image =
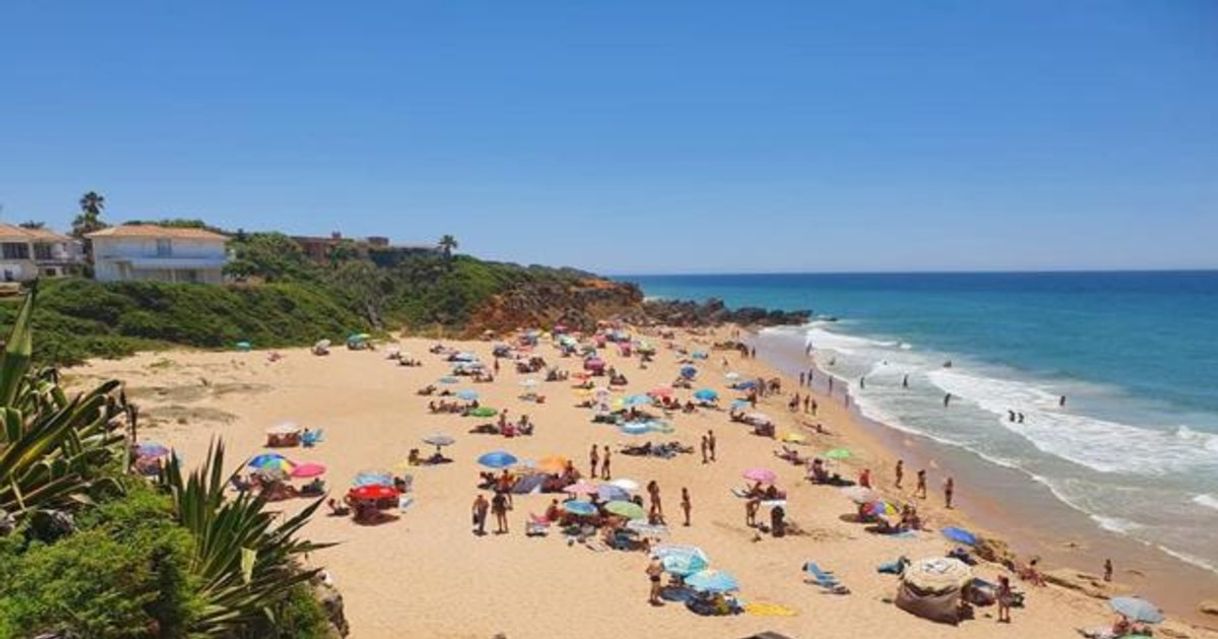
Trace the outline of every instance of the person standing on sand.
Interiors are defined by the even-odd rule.
[[[598,477],[598,468],[599,458],[597,445],[593,444],[591,447],[589,455],[590,467],[590,472],[589,476],[592,478]]]
[[[810,394],[804,396],[803,401],[803,411],[805,414],[809,413],[810,399],[811,399]]]
[[[663,606],[664,604],[660,597],[661,589],[661,577],[664,571],[664,568],[658,557],[653,557],[645,572],[649,576],[650,588],[648,603],[653,606]]]
[[[811,401],[811,413],[814,417],[815,416],[817,415],[818,405],[817,401],[813,398]]]
[[[1113,565],[1110,557],[1104,561],[1103,580],[1106,582],[1111,582],[1113,573]]]
[[[704,433],[701,438],[700,448],[701,452],[702,462],[704,464],[709,464],[708,451],[709,446],[707,437]]]
[[[495,356],[493,363],[493,372],[497,377],[500,372],[500,368],[499,357]]]
[[[473,503],[472,509],[473,517],[473,522],[475,526],[474,534],[478,536],[485,536],[485,526],[487,514],[490,505],[483,494],[479,493]]]
[[[603,457],[601,467],[602,474],[601,477],[604,480],[611,480],[611,474],[610,466],[611,458],[611,452],[607,444],[602,447],[603,451]]]
[[[915,490],[915,496],[925,500],[927,495],[926,472],[924,468],[917,471],[917,484]]]
[[[496,518],[496,534],[507,534],[509,531],[507,517],[508,503],[505,494],[497,491],[491,502],[491,509]]]
[[[755,496],[749,498],[746,502],[745,506],[746,512],[746,525],[750,527],[756,527],[756,517],[760,504],[760,498]]]
[[[684,526],[689,527],[691,524],[690,516],[691,516],[692,505],[688,490],[686,487],[682,487],[681,502],[681,506],[684,516]]]
[[[710,459],[712,462],[716,461],[716,439],[713,430],[708,430],[707,433],[708,450],[710,455]]]
[[[663,515],[660,491],[658,484],[655,480],[651,480],[647,486],[650,502],[649,519],[662,524],[665,523]]]
[[[950,476],[945,479],[944,486],[945,506],[948,510],[953,508],[952,502],[954,491],[954,479]]]
[[[1013,600],[1013,596],[1010,584],[1009,577],[1004,575],[998,577],[999,585],[996,595],[996,601],[998,609],[998,616],[997,621],[1000,623],[1011,623],[1010,610]]]
[[[895,487],[899,489],[902,487],[903,475],[904,472],[903,467],[903,459],[898,459],[895,468]]]

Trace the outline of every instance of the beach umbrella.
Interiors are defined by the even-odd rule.
[[[941,534],[948,539],[960,543],[966,544],[971,546],[977,544],[978,540],[974,534],[964,529],[956,527],[946,527],[941,530]]]
[[[622,404],[627,407],[634,407],[651,405],[652,400],[647,394],[636,394],[625,397]]]
[[[465,390],[461,390],[456,393],[456,396],[460,399],[466,401],[473,401],[478,399],[479,395],[477,391],[467,389]]]
[[[612,501],[629,500],[631,494],[627,490],[612,484],[606,483],[598,486],[597,493],[598,497],[605,501]]]
[[[319,463],[307,462],[297,465],[291,472],[291,476],[295,478],[310,478],[320,476],[326,472],[326,467]]]
[[[742,399],[737,399],[732,401],[729,408],[733,411],[741,410],[750,406],[749,401]]]
[[[769,416],[759,412],[756,412],[745,415],[745,420],[751,422],[758,424],[772,424],[773,422]]]
[[[423,442],[432,445],[439,447],[448,446],[454,444],[456,440],[452,437],[441,433],[437,433],[426,436],[422,440]]]
[[[824,453],[825,458],[836,460],[843,460],[851,457],[851,453],[848,449],[842,448],[835,448]]]
[[[891,503],[882,500],[878,500],[868,504],[865,511],[872,516],[883,517],[892,517],[899,513],[898,509]]]
[[[841,489],[842,494],[855,503],[860,505],[876,501],[877,495],[873,489],[856,485],[846,487]]]
[[[750,379],[748,380],[740,381],[736,383],[735,387],[739,389],[745,389],[743,390],[751,389],[757,387],[758,383],[756,380]]]
[[[777,477],[775,472],[769,469],[757,467],[749,469],[743,472],[743,477],[751,481],[759,482],[768,484],[772,484],[776,481]]]
[[[397,490],[391,486],[377,485],[365,485],[353,488],[348,492],[348,496],[356,500],[381,500],[386,499],[395,498],[400,494]]]
[[[697,374],[697,368],[691,365],[688,365],[681,367],[680,372],[681,377],[688,379],[693,379]]]
[[[708,388],[704,388],[696,391],[693,395],[695,399],[702,401],[716,401],[719,396],[717,392]]]
[[[567,512],[575,515],[586,516],[592,516],[597,514],[597,508],[589,502],[575,500],[563,501],[562,508]]]
[[[604,509],[608,512],[629,519],[646,519],[646,511],[640,506],[632,502],[619,500],[617,501],[611,501],[604,505]]]
[[[666,526],[658,524],[652,524],[644,519],[632,519],[626,523],[626,528],[632,530],[641,535],[655,537],[665,537],[670,533]]]
[[[696,590],[721,593],[734,591],[739,589],[739,584],[735,577],[724,571],[712,569],[705,569],[684,578],[685,585]]]
[[[971,568],[966,564],[958,559],[946,557],[933,557],[916,560],[907,565],[901,576],[902,581],[912,586],[919,591],[929,593],[944,593],[961,588],[972,580],[973,576]]]
[[[536,468],[545,472],[555,474],[559,474],[563,472],[570,461],[568,458],[557,455],[550,455],[539,460],[536,464]]]
[[[515,464],[519,461],[517,457],[505,451],[495,451],[485,454],[478,458],[478,463],[483,466],[496,469],[506,468]]]
[[[595,485],[583,480],[580,480],[575,483],[567,486],[563,488],[563,492],[574,495],[592,495],[597,494],[598,489]]]
[[[610,481],[609,484],[620,488],[627,491],[633,492],[638,490],[640,486],[636,481],[626,478],[621,478]]]
[[[291,462],[282,455],[275,453],[264,453],[254,457],[248,462],[248,466],[259,470],[266,469],[285,469],[286,473],[291,471]]]
[[[666,572],[684,577],[695,574],[709,567],[710,561],[706,554],[699,548],[694,546],[662,545],[652,549],[652,555],[660,560],[661,564]]]
[[[169,448],[162,444],[154,442],[144,442],[136,445],[136,454],[138,457],[153,458],[161,457],[169,454]]]
[[[651,431],[651,423],[647,421],[630,421],[622,423],[619,427],[619,430],[625,434],[632,435],[644,435]]]
[[[674,391],[672,387],[668,386],[658,386],[649,391],[648,395],[655,397],[671,397]]]
[[[498,411],[494,408],[483,406],[470,410],[469,415],[477,417],[492,417],[497,415]]]
[[[290,476],[288,471],[282,468],[262,468],[255,471],[255,474],[262,478],[265,481],[273,482],[286,480]]]
[[[1149,623],[1160,623],[1165,619],[1159,608],[1147,600],[1132,596],[1121,596],[1109,599],[1110,607],[1116,612],[1133,621]]]
[[[376,469],[374,470],[365,470],[357,473],[353,482],[356,487],[369,486],[388,486],[392,487],[394,483],[392,474],[388,471]]]

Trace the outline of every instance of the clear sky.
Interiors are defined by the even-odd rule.
[[[80,193],[93,188],[107,196],[109,221],[168,216],[200,217],[223,227],[310,233],[383,234],[404,242],[431,242],[445,232],[456,235],[464,251],[495,259],[578,266],[609,273],[788,271],[1218,267],[1218,3],[1208,0],[845,2],[441,1],[425,2],[135,2],[7,0],[0,9],[0,217],[11,223],[37,218],[63,229],[71,219]]]

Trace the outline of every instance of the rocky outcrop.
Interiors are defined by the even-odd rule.
[[[1096,598],[1105,599],[1113,595],[1115,588],[1109,582],[1105,582],[1097,575],[1066,568],[1061,568],[1045,572],[1043,576],[1046,582]]]
[[[1218,618],[1218,600],[1204,600],[1198,604],[1198,609],[1201,613]]]
[[[585,332],[595,330],[597,321],[632,314],[639,309],[643,299],[642,292],[635,285],[590,277],[566,283],[549,282],[520,284],[503,293],[496,295],[476,310],[466,329],[467,336],[476,336],[485,331],[504,332],[526,327],[551,327],[560,323]]]
[[[321,606],[330,622],[330,636],[335,639],[339,639],[349,635],[349,626],[345,617],[343,597],[337,589],[320,578],[315,578],[311,583],[314,595]]]
[[[665,300],[648,300],[642,304],[641,313],[648,323],[676,326],[711,326],[729,323],[750,326],[766,326],[797,325],[807,323],[813,314],[810,310],[787,311],[754,307],[742,307],[730,310],[722,299],[711,298],[702,302]]]

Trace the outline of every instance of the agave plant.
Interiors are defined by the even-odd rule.
[[[296,535],[322,503],[320,498],[280,525],[274,526],[275,513],[267,510],[265,498],[244,493],[226,500],[224,490],[232,476],[223,475],[224,448],[221,441],[210,446],[205,462],[185,479],[177,457],[172,457],[159,474],[159,484],[172,495],[178,522],[195,536],[195,554],[191,571],[202,580],[201,594],[207,604],[191,631],[209,636],[236,632],[270,616],[271,604],[280,599],[294,586],[313,578],[319,571],[302,569],[295,559],[298,555],[330,546],[296,539]]]
[[[32,344],[31,318],[36,296],[36,288],[26,296],[0,358],[0,511],[6,511],[18,520],[34,510],[59,507],[83,501],[103,488],[118,486],[112,480],[101,476],[100,471],[105,464],[121,455],[123,438],[119,430],[119,419],[125,412],[125,399],[118,395],[119,381],[108,381],[91,391],[69,399],[57,382],[57,374],[52,370],[31,372]]]

